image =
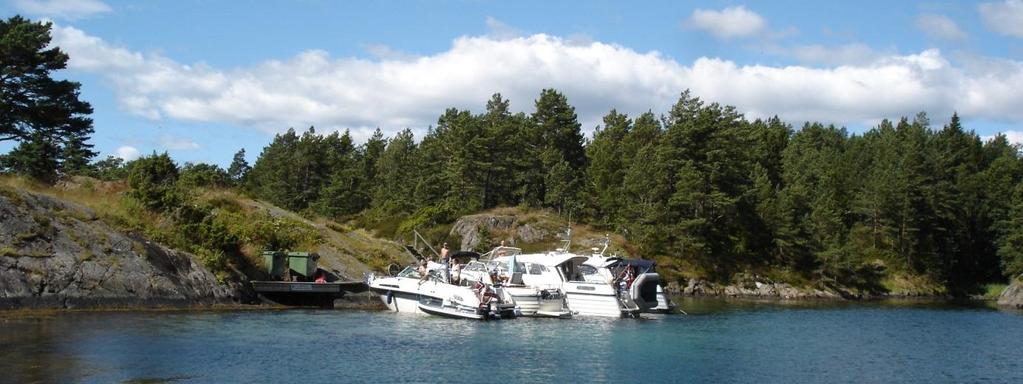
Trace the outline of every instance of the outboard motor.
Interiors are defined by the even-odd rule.
[[[657,288],[660,283],[660,278],[658,273],[642,273],[634,281],[630,289],[630,295],[633,300],[641,309],[646,310],[658,306],[657,297]]]

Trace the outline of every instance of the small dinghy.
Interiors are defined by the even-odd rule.
[[[486,315],[478,312],[480,311],[459,309],[455,307],[436,306],[421,302],[418,305],[419,310],[425,313],[432,315],[450,318],[484,320]]]

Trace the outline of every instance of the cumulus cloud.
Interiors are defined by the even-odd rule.
[[[1010,144],[1018,146],[1023,146],[1023,131],[1009,130],[999,132],[999,134],[1004,135],[1006,139]],[[986,142],[994,139],[997,135],[990,135],[986,136],[981,136],[981,139]]]
[[[138,149],[134,147],[130,146],[122,146],[116,149],[116,156],[126,161],[131,161],[136,159],[140,157],[140,153]]]
[[[373,56],[382,60],[391,60],[406,61],[414,59],[419,56],[406,52],[394,49],[386,45],[380,44],[369,44],[364,46],[365,50]]]
[[[179,138],[168,135],[162,135],[159,140],[159,145],[163,148],[171,150],[194,150],[200,148],[199,144],[193,141],[187,139]]]
[[[741,6],[729,7],[720,11],[699,9],[695,9],[687,23],[694,28],[704,30],[719,38],[725,39],[737,37],[744,37],[756,35],[766,31],[767,23],[760,15]]]
[[[949,18],[942,15],[930,14],[923,14],[918,16],[915,22],[916,27],[925,33],[929,36],[945,40],[958,41],[965,40],[967,36],[965,32],[961,30],[957,24]]]
[[[761,48],[767,52],[795,58],[803,63],[833,65],[859,65],[868,64],[880,58],[883,54],[862,43],[852,43],[838,46],[827,46],[818,44],[791,46],[769,45]]]
[[[1006,136],[1007,140],[1011,143],[1015,145],[1023,145],[1023,131],[1009,130],[1001,133]]]
[[[112,10],[110,6],[99,0],[16,0],[12,3],[16,9],[22,12],[32,15],[49,17],[73,20],[97,14],[109,12]]]
[[[495,18],[488,16],[486,19],[486,24],[489,31],[488,36],[500,40],[504,40],[516,38],[522,36],[522,32],[518,29],[511,26]]]
[[[447,107],[467,108],[480,113],[491,93],[500,92],[512,102],[512,110],[530,112],[540,89],[554,88],[566,94],[587,129],[594,127],[611,107],[630,114],[667,110],[685,88],[703,99],[735,106],[752,118],[778,115],[790,123],[811,120],[840,124],[869,124],[884,118],[911,116],[922,110],[936,116],[946,116],[957,110],[961,116],[1023,123],[1023,63],[1011,60],[987,60],[975,65],[955,65],[937,49],[906,55],[871,53],[871,58],[829,67],[744,65],[718,58],[701,58],[683,65],[657,52],[638,52],[623,46],[598,42],[578,43],[542,34],[505,39],[486,36],[457,38],[446,51],[403,60],[374,60],[332,57],[326,51],[310,50],[289,58],[224,69],[201,64],[187,65],[158,54],[144,54],[113,45],[72,27],[55,27],[53,40],[70,54],[73,69],[101,74],[114,86],[122,108],[148,118],[224,123],[271,132],[314,125],[321,131],[350,128],[356,138],[364,138],[378,126],[388,134],[407,127],[423,132]]]
[[[1019,38],[1023,38],[1023,0],[1006,0],[1002,2],[985,3],[978,5],[978,10],[985,25],[992,31],[1005,35]]]

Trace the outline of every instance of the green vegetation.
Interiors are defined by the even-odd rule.
[[[984,290],[983,298],[989,300],[996,300],[1000,297],[1002,293],[1008,286],[1007,284],[995,283],[985,285]]]
[[[733,107],[705,102],[685,91],[663,116],[649,112],[633,117],[611,110],[589,140],[583,137],[574,108],[558,90],[542,89],[531,114],[509,112],[509,101],[495,93],[482,113],[449,108],[418,142],[408,128],[387,139],[378,129],[367,142],[357,146],[348,132],[321,135],[313,128],[276,135],[250,168],[240,150],[227,170],[211,164],[188,164],[179,168],[165,152],[127,163],[111,157],[90,165],[91,106],[77,99],[78,83],[50,79],[49,72],[64,68],[68,56],[49,46],[50,23],[34,23],[16,16],[0,23],[0,55],[3,74],[20,80],[3,82],[3,106],[17,112],[2,114],[0,140],[18,140],[18,147],[0,159],[0,170],[51,184],[59,175],[88,174],[103,180],[71,192],[52,191],[28,181],[8,180],[8,184],[73,198],[97,211],[106,222],[199,255],[206,265],[226,277],[229,271],[251,270],[259,249],[313,248],[325,239],[310,223],[244,205],[238,191],[320,221],[374,229],[381,237],[408,236],[411,229],[421,229],[434,238],[446,239],[446,229],[458,216],[501,207],[521,207],[550,212],[568,222],[594,225],[597,231],[617,232],[634,245],[628,252],[658,261],[667,278],[700,277],[726,283],[745,276],[770,276],[786,281],[867,292],[922,288],[935,292],[978,294],[988,285],[1023,273],[1023,164],[1019,149],[1000,135],[986,141],[964,127],[955,113],[944,127],[933,127],[925,114],[883,122],[863,134],[849,134],[845,129],[809,121],[797,130],[777,118],[749,121]],[[357,258],[376,267],[384,262],[374,249],[359,249]],[[39,103],[62,100],[39,114]],[[18,194],[0,188],[5,197],[18,201]]]
[[[92,106],[78,99],[80,84],[72,81],[53,79],[50,73],[65,68],[69,57],[57,47],[50,47],[52,23],[35,22],[16,16],[0,21],[0,71],[2,78],[0,82],[0,142],[13,140],[19,143],[13,150],[0,158],[0,168],[46,182],[55,182],[59,173],[70,174],[84,171],[95,154],[87,140],[93,132],[92,121],[88,116],[92,111]]]
[[[506,205],[548,209],[567,219],[624,235],[639,255],[658,260],[671,278],[700,277],[727,283],[740,273],[779,277],[783,281],[868,292],[924,289],[931,292],[976,293],[986,284],[1023,272],[1023,193],[1019,192],[1023,166],[1019,151],[1000,135],[984,143],[977,134],[964,129],[956,115],[946,127],[932,128],[926,114],[883,123],[861,135],[851,135],[842,128],[809,122],[797,131],[777,118],[749,121],[732,107],[706,103],[685,91],[667,114],[660,117],[648,112],[633,119],[612,109],[589,141],[583,139],[571,105],[559,92],[544,89],[531,115],[508,113],[508,101],[495,94],[482,115],[449,108],[417,145],[408,129],[387,140],[379,132],[364,145],[354,147],[347,133],[319,136],[313,128],[299,136],[294,130],[278,136],[262,152],[246,178],[245,189],[259,197],[304,213],[339,220],[355,218],[355,225],[375,229],[383,236],[406,236],[414,228],[429,231],[447,226],[459,216]]]

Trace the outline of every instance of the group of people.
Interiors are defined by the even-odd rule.
[[[450,253],[447,243],[443,243],[439,254],[440,262],[444,267],[444,271],[448,277],[448,281],[452,284],[458,284],[460,279],[460,273],[463,265],[458,263],[457,260],[452,259]],[[417,270],[420,276],[420,283],[425,282],[428,278],[429,272],[428,265],[431,260],[428,257],[420,260]]]

